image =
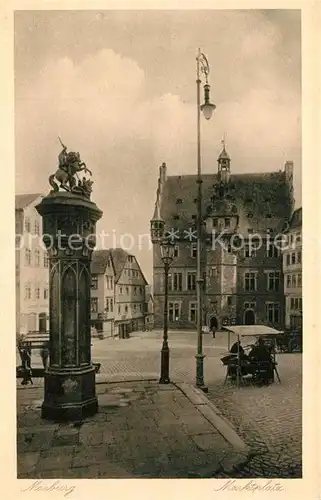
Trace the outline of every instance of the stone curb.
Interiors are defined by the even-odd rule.
[[[113,376],[100,374],[102,375],[96,375],[96,385],[113,383],[142,382],[146,382],[150,381],[153,382],[158,380],[158,379],[155,374],[146,375],[132,376],[124,375],[124,378],[121,378],[121,375],[119,374]]]
[[[120,374],[113,375],[97,374],[96,377],[96,385],[106,384],[111,383],[111,384],[118,383],[135,382],[154,381],[158,380],[157,374],[151,374],[143,375],[131,376],[124,374],[123,376]],[[17,390],[23,390],[36,388],[40,388],[44,387],[43,378],[40,378],[41,382],[37,381],[40,380],[36,378],[32,380],[34,381],[33,385],[24,386],[20,384],[15,386]]]
[[[233,425],[225,418],[221,414],[214,404],[210,402],[201,390],[185,383],[174,384],[200,412],[217,430],[224,438],[227,441],[232,445],[235,450],[243,455],[243,460],[250,450],[237,433]]]

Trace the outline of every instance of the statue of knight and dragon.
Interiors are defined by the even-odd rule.
[[[51,194],[58,192],[60,188],[66,191],[84,196],[90,199],[93,181],[91,179],[84,176],[81,179],[78,174],[81,172],[92,176],[92,172],[87,167],[85,163],[81,161],[79,152],[67,151],[67,147],[62,142],[60,138],[59,139],[62,149],[58,157],[59,163],[58,168],[54,174],[50,175],[49,182],[52,188]]]

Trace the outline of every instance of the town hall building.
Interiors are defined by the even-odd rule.
[[[218,158],[217,173],[202,175],[202,242],[201,265],[203,281],[203,325],[216,328],[229,324],[263,324],[282,329],[284,318],[284,298],[280,236],[292,215],[294,206],[293,189],[293,162],[287,161],[283,170],[266,173],[232,174],[231,159],[224,146]],[[159,218],[165,225],[165,233],[175,244],[175,258],[170,268],[168,302],[169,329],[195,329],[197,320],[196,277],[196,261],[197,175],[168,176],[165,163],[160,168],[154,215],[151,224],[156,226]],[[153,244],[153,256],[154,322],[156,328],[162,327],[164,302],[164,268],[158,243]]]

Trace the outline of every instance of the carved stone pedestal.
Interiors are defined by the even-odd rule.
[[[96,222],[101,218],[102,213],[95,204],[83,196],[67,192],[58,192],[46,196],[36,208],[43,219],[43,240],[49,255],[49,298],[50,320],[50,360],[48,369],[45,373],[44,401],[42,407],[42,417],[59,421],[65,420],[79,420],[98,411],[98,403],[95,391],[95,370],[91,360],[90,299],[91,281],[90,260],[96,241]]]

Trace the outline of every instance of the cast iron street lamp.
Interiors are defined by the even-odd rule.
[[[160,244],[161,256],[164,266],[164,320],[163,329],[163,343],[161,351],[161,373],[159,383],[164,384],[170,383],[169,374],[169,357],[168,334],[168,293],[169,271],[171,265],[174,259],[175,246],[172,241],[166,238],[163,238]]]
[[[201,166],[201,145],[200,122],[200,112],[202,111],[206,119],[209,120],[216,106],[210,102],[210,87],[208,83],[209,65],[206,56],[198,50],[197,59],[196,57],[197,65],[197,148],[197,182],[198,186],[197,207],[197,275],[196,279],[197,291],[197,343],[196,366],[196,385],[203,390],[208,391],[204,384],[204,369],[203,362],[204,358],[202,340],[202,291],[203,283],[201,265],[202,235],[202,189]],[[202,71],[205,78],[204,93],[204,104],[200,106],[200,90],[201,80],[200,75]]]

